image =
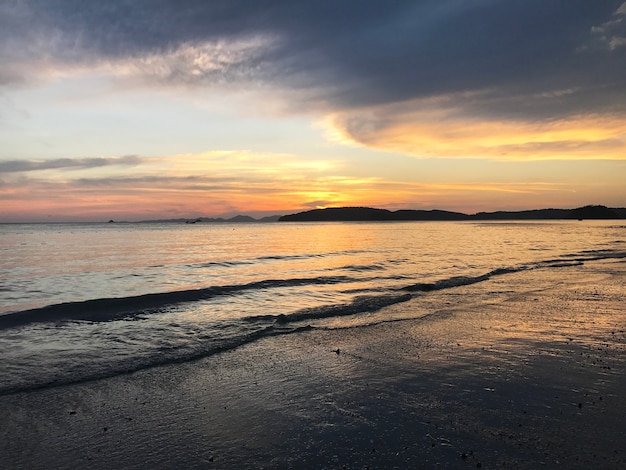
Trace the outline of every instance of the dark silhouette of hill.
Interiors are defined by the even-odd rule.
[[[594,206],[586,206],[574,209],[546,209],[519,211],[482,212],[471,215],[462,213],[439,210],[403,210],[393,211],[364,207],[347,207],[318,209],[282,216],[278,220],[282,222],[325,221],[448,221],[471,220],[548,220],[571,219],[621,219],[626,218],[626,208],[611,209],[605,206],[596,205]]]
[[[379,209],[364,207],[343,207],[335,208],[317,209],[281,217],[278,221],[401,221],[424,220],[464,220],[469,217],[464,214],[452,212],[436,210],[431,211],[419,210],[399,210],[394,212],[384,209]]]
[[[392,216],[392,212],[384,209],[379,209],[363,207],[344,207],[342,208],[336,208],[316,209],[296,214],[282,216],[278,221],[382,221],[393,220]]]
[[[611,209],[604,206],[595,205],[597,206],[586,206],[574,209],[546,209],[511,212],[503,212],[503,211],[488,213],[483,212],[475,214],[473,218],[481,220],[547,220],[570,219],[619,219],[624,218],[624,214],[620,213],[620,209]]]
[[[614,211],[622,218],[626,219],[626,208],[614,208],[613,211]]]
[[[455,212],[440,210],[398,210],[392,213],[393,220],[405,221],[416,220],[432,221],[441,220],[465,220],[469,217],[466,214]]]
[[[573,218],[582,219],[619,219],[624,217],[615,209],[611,209],[604,206],[586,206],[581,208],[573,209],[572,212]]]

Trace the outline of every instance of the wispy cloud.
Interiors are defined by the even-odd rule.
[[[106,157],[86,158],[72,159],[68,158],[48,160],[16,160],[0,161],[0,173],[31,172],[45,170],[72,170],[98,168],[109,166],[137,166],[145,160],[137,156],[124,156],[122,157]]]
[[[37,214],[44,220],[47,213],[62,214],[67,218],[96,216],[100,214],[115,214],[119,218],[142,219],[154,213],[191,216],[232,211],[248,212],[251,205],[258,211],[282,210],[289,205],[297,205],[303,187],[317,186],[320,191],[342,186],[339,180],[349,180],[349,176],[343,178],[330,175],[338,169],[338,163],[324,160],[303,160],[293,155],[255,153],[247,151],[211,151],[198,154],[186,154],[149,158],[136,156],[86,159],[60,159],[48,161],[0,161],[0,202],[5,201],[0,212],[0,220],[19,220],[21,213]],[[101,171],[107,166],[106,175]]]
[[[251,82],[269,74],[266,64],[263,60],[263,54],[272,47],[272,37],[257,36],[183,43],[163,51],[152,51],[123,59],[103,63],[100,67],[115,75],[119,79],[124,79],[145,84],[150,83],[162,85],[218,87]]]
[[[622,47],[626,46],[626,3],[623,3],[613,14],[611,18],[601,24],[592,27],[591,31],[600,43],[602,43],[612,51]]]

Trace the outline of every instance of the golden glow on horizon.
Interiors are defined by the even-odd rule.
[[[332,206],[372,206],[394,208],[422,207],[431,203],[431,208],[441,206],[450,207],[454,200],[471,199],[482,193],[523,195],[570,191],[558,184],[542,183],[447,183],[424,183],[389,180],[377,177],[358,178],[319,174],[318,165],[300,165],[311,168],[308,173],[294,165],[286,165],[295,171],[281,174],[275,167],[272,171],[276,174],[258,173],[238,174],[240,159],[261,160],[267,155],[255,155],[244,152],[235,159],[233,174],[226,172],[228,159],[221,160],[228,152],[211,152],[207,154],[175,156],[168,159],[150,159],[143,170],[144,176],[128,178],[123,175],[85,183],[86,170],[80,171],[81,177],[77,182],[67,179],[68,174],[60,172],[55,180],[51,169],[35,173],[45,173],[47,178],[33,177],[27,182],[22,178],[14,185],[5,185],[0,190],[0,198],[12,201],[0,210],[0,218],[7,220],[19,220],[21,214],[28,214],[32,218],[45,221],[48,217],[93,219],[108,218],[133,220],[152,218],[169,218],[219,215],[224,213],[273,212],[278,214]],[[221,162],[223,174],[218,177],[197,162],[205,162],[211,157],[210,163]],[[155,180],[158,174],[164,171],[167,175]],[[190,165],[185,175],[183,162]],[[167,171],[169,164],[175,170]],[[322,168],[333,168],[322,164]]]
[[[512,173],[513,178],[504,180],[498,172],[478,178],[462,171],[436,172],[436,176],[403,170],[383,176],[354,176],[354,165],[360,165],[358,161],[305,158],[294,155],[229,150],[175,155],[167,157],[136,157],[124,166],[124,160],[104,159],[114,163],[104,167],[79,166],[80,160],[64,168],[48,167],[44,169],[4,173],[0,190],[0,221],[33,220],[100,220],[104,219],[129,220],[207,216],[241,213],[248,214],[282,214],[333,206],[369,206],[393,209],[405,208],[444,209],[471,213],[483,210],[510,210],[549,207],[576,207],[570,201],[577,197],[581,205],[603,201],[589,199],[588,195],[619,193],[623,188],[620,168],[626,169],[626,163],[602,167],[593,161],[573,169],[561,180],[549,174],[538,173],[529,177]],[[607,172],[606,168],[613,168],[611,176],[595,182],[592,171]],[[377,173],[376,168],[368,168],[366,173]],[[419,167],[420,160],[408,159]],[[568,183],[572,178],[578,178],[578,183]]]

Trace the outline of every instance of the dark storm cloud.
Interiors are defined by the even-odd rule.
[[[196,69],[193,77],[180,65],[163,76],[167,81],[202,84],[212,80],[255,80],[307,96],[311,105],[345,109],[419,99],[430,96],[481,91],[480,100],[468,100],[467,107],[483,113],[511,113],[512,105],[519,115],[548,117],[563,114],[619,109],[624,103],[626,68],[626,10],[622,0],[443,0],[387,1],[350,0],[331,2],[292,0],[283,1],[203,0],[111,0],[104,2],[87,2],[80,0],[34,0],[23,2],[8,2],[1,7],[0,34],[1,50],[9,65],[18,57],[38,60],[52,58],[69,63],[124,60],[171,52],[182,46],[259,37],[271,38],[270,43],[252,53],[232,60],[230,74]],[[8,72],[0,73],[0,81],[18,80],[9,66]]]
[[[132,166],[140,164],[142,159],[136,156],[126,156],[122,157],[101,157],[93,158],[71,159],[67,158],[50,160],[20,160],[0,161],[0,173],[11,173],[37,171],[55,169],[85,169],[115,165]]]

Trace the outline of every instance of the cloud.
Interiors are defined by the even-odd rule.
[[[96,168],[108,166],[134,166],[139,164],[144,160],[137,156],[124,156],[122,157],[103,157],[93,158],[71,159],[67,158],[50,160],[16,160],[0,161],[0,173],[31,172],[35,171],[68,169],[72,170]]]
[[[575,52],[589,39],[590,28],[622,15],[623,5],[608,1],[567,0],[548,2],[537,0],[502,2],[491,1],[425,0],[410,2],[389,2],[353,0],[323,3],[303,0],[277,1],[184,0],[180,1],[116,0],[86,3],[73,0],[38,2],[31,0],[2,6],[7,28],[2,34],[4,62],[57,60],[65,63],[122,62],[137,58],[138,67],[155,78],[186,82],[195,76],[211,81],[220,80],[218,71],[244,70],[241,79],[277,82],[283,87],[304,91],[315,87],[318,100],[343,106],[361,106],[492,87],[525,86],[538,92],[553,79],[563,88],[594,83],[600,73],[605,80],[616,77],[626,68],[608,64],[609,58]],[[237,81],[237,72],[227,77]]]
[[[91,68],[109,74],[121,83],[215,91],[234,89],[256,90],[259,104],[270,96],[281,100],[288,112],[324,116],[335,128],[335,139],[416,155],[495,156],[512,155],[516,158],[529,150],[538,158],[579,158],[611,148],[621,151],[626,104],[626,3],[612,0],[529,0],[497,1],[423,0],[408,2],[387,2],[372,0],[347,0],[340,2],[316,2],[308,0],[215,0],[208,2],[201,0],[115,0],[87,3],[75,0],[4,2],[0,7],[0,62],[4,64],[0,84],[29,83],[47,76]],[[529,133],[509,143],[489,144],[469,141],[472,131],[489,132],[478,122],[504,130],[507,135]],[[604,120],[610,114],[611,132],[604,138],[575,137],[579,121]],[[556,140],[539,130],[558,121],[564,125],[573,124],[571,135]],[[451,133],[460,139],[445,143]]]
[[[626,37],[615,36],[610,39],[609,44],[609,48],[612,50],[617,49],[617,48],[626,46]]]
[[[623,3],[613,14],[613,16],[607,21],[599,25],[591,27],[591,30],[598,42],[608,48],[609,50],[614,51],[619,48],[626,46],[626,3]]]
[[[602,114],[573,114],[566,100],[573,96],[583,102],[599,98],[577,88],[526,96],[514,95],[502,96],[500,92],[489,90],[440,96],[361,109],[357,112],[349,110],[330,115],[321,124],[326,130],[329,139],[343,143],[360,145],[422,157],[459,157],[486,158],[494,160],[543,159],[626,159],[626,121],[619,107],[606,109],[613,111]],[[533,101],[541,102],[535,105],[536,119],[528,121],[525,108]],[[563,115],[558,120],[551,117],[556,111]]]
[[[620,115],[585,114],[554,120],[547,119],[532,121],[517,118],[500,119],[496,116],[482,116],[472,115],[473,103],[465,103],[458,106],[446,96],[442,99],[420,100],[413,102],[371,108],[367,111],[338,113],[328,118],[323,124],[328,130],[329,138],[339,142],[359,145],[421,157],[476,158],[496,160],[521,160],[626,159],[626,120]]]
[[[342,178],[330,175],[340,167],[340,162],[321,160],[303,160],[293,155],[279,154],[253,153],[245,151],[211,151],[198,154],[185,154],[151,158],[135,156],[48,160],[0,161],[0,172],[3,176],[0,199],[12,199],[27,194],[66,195],[73,192],[77,194],[93,193],[97,194],[168,193],[175,199],[178,193],[192,192],[198,194],[218,193],[261,194],[271,194],[283,192],[285,187],[305,187],[307,181],[324,183]],[[103,173],[102,167],[108,167],[107,173]],[[132,174],[128,173],[132,166]]]
[[[251,37],[226,41],[221,39],[209,42],[185,43],[161,53],[152,53],[115,62],[109,65],[109,70],[114,72],[119,78],[129,78],[136,81],[149,82],[157,82],[163,84],[217,86],[231,83],[251,81],[263,72],[263,64],[256,59],[260,50],[271,46],[271,39],[264,37]]]
[[[335,201],[340,201],[345,188],[358,183],[348,177],[330,176],[337,168],[337,162],[317,161],[302,161],[293,155],[275,154],[257,154],[246,151],[213,151],[200,154],[185,154],[157,158],[129,157],[94,159],[61,159],[50,161],[2,162],[0,184],[0,220],[8,221],[31,220],[46,220],[49,213],[61,220],[93,220],[99,217],[137,220],[149,218],[185,217],[230,212],[250,212],[251,207],[257,212],[281,212],[288,206],[299,208],[299,201],[320,194],[332,194]],[[134,165],[131,172],[120,161]],[[102,170],[103,165],[108,167],[106,174]]]

